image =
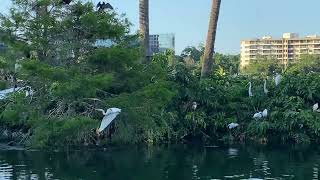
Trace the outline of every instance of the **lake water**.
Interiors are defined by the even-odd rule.
[[[4,146],[0,146],[0,179],[59,179],[63,180],[67,179],[110,180],[160,180],[164,179],[177,180],[201,180],[224,179],[247,179],[251,178],[268,179],[319,179],[320,151],[316,148],[304,147],[300,148],[292,147],[256,147],[246,146],[212,147],[202,148],[198,147],[186,146],[147,148],[136,147],[99,150],[87,150],[63,152],[24,151],[19,149],[13,148],[8,149]]]

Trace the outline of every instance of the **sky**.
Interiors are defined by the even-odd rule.
[[[320,34],[320,23],[317,22],[320,4],[320,0],[222,0],[216,42],[216,52],[228,54],[238,54],[240,51],[240,40],[247,39],[258,38],[266,35],[270,35],[274,37],[281,37],[284,32],[295,32],[303,36],[311,34]],[[179,54],[186,46],[197,46],[202,43],[205,43],[208,29],[210,11],[212,0],[149,0],[150,4],[150,34],[174,33],[176,38],[176,52]],[[133,23],[132,32],[136,32],[138,29],[139,16],[138,9],[138,0],[108,0],[118,13],[125,13],[127,18]],[[9,7],[10,0],[1,0],[0,12],[7,12]],[[96,3],[99,0],[87,0]]]

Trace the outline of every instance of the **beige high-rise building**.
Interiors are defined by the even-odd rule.
[[[273,58],[279,60],[282,64],[286,65],[290,61],[301,58],[301,55],[309,54],[320,55],[320,36],[314,35],[307,36],[302,38],[299,38],[298,34],[294,33],[284,33],[282,39],[275,39],[270,36],[265,36],[260,39],[256,39],[246,40],[241,41],[241,57],[240,68],[243,69],[250,64],[250,61],[267,58]]]

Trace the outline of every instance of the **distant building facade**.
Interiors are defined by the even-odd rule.
[[[300,38],[297,33],[284,33],[282,38],[278,39],[274,39],[270,36],[265,36],[260,39],[256,39],[246,40],[241,41],[241,57],[240,68],[243,69],[250,64],[251,61],[256,60],[260,58],[266,58],[270,57],[278,60],[284,65],[288,64],[288,62],[293,60],[298,59],[303,55],[308,54],[316,55],[320,55],[320,36],[312,35]]]
[[[157,34],[153,35],[150,35],[149,37],[149,41],[150,45],[149,46],[151,54],[152,55],[158,53],[164,52],[169,49],[175,51],[175,35],[173,34]],[[115,42],[110,39],[97,39],[95,43],[94,42],[94,47],[103,48],[107,48],[112,46],[116,44]],[[139,45],[139,41],[131,43],[134,45],[136,44]]]
[[[173,34],[157,34],[155,35],[151,35],[149,36],[150,48],[151,54],[159,53],[164,52],[169,49],[175,51],[175,35]]]

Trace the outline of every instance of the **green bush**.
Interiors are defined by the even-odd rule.
[[[83,117],[74,117],[70,119],[66,118],[67,119],[43,119],[34,129],[31,141],[31,146],[37,148],[46,148],[54,146],[62,147],[66,145],[71,146],[77,146],[82,145],[85,143],[91,143],[94,137],[95,133],[95,129],[98,125],[98,122],[92,119]]]

